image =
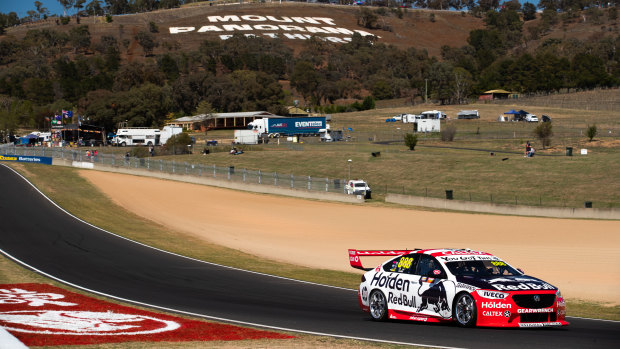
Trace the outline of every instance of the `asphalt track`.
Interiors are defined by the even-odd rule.
[[[596,348],[620,348],[620,322],[570,318],[571,326],[559,328],[529,329],[465,329],[450,325],[435,325],[412,322],[394,322],[378,323],[370,321],[367,315],[358,309],[356,291],[307,283],[234,269],[190,259],[148,247],[109,233],[83,222],[68,214],[46,198],[24,179],[6,166],[0,165],[0,250],[6,255],[42,273],[72,285],[116,298],[170,310],[266,327],[395,343],[466,348]]]

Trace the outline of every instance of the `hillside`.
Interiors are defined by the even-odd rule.
[[[379,37],[379,42],[402,48],[426,49],[430,56],[440,57],[441,46],[460,47],[466,45],[470,30],[485,28],[482,19],[463,12],[420,9],[383,9],[376,22],[375,29],[368,29],[357,24],[361,8],[356,6],[298,3],[294,2],[272,3],[226,4],[212,6],[208,2],[188,4],[180,8],[128,15],[114,16],[112,23],[106,23],[103,17],[82,17],[80,23],[88,25],[94,44],[103,35],[132,40],[125,54],[131,61],[132,56],[141,57],[143,52],[134,40],[135,33],[149,28],[149,22],[154,22],[159,28],[159,32],[154,34],[160,44],[153,53],[158,54],[177,49],[187,51],[196,50],[204,39],[212,40],[233,32],[224,30],[221,24],[252,25],[289,25],[342,28],[352,31],[360,30]],[[523,32],[525,39],[523,48],[533,50],[548,39],[571,39],[586,40],[603,36],[618,37],[620,18],[611,21],[607,16],[584,13],[559,18],[557,23],[546,30],[535,30],[541,23],[540,13],[537,19],[524,23]],[[4,38],[11,37],[22,38],[29,29],[49,28],[65,32],[78,25],[74,19],[67,25],[58,25],[54,17],[36,22],[9,28]],[[303,40],[287,38],[284,33],[312,35],[308,32],[278,30],[267,30],[263,29],[237,32],[266,36],[277,33],[285,44],[298,51]],[[305,23],[301,24],[269,21],[255,21],[261,16],[270,16],[281,21],[283,17],[301,17],[330,18],[333,25]],[[240,22],[213,23],[208,20],[208,16],[239,16]],[[191,32],[171,34],[169,29],[178,27],[195,27]],[[202,26],[216,25],[221,31],[198,32]],[[319,36],[345,39],[351,35],[319,33]],[[254,20],[243,20],[242,16],[253,16]]]
[[[257,4],[216,6],[190,6],[174,9],[119,16],[114,16],[112,23],[105,23],[104,18],[82,18],[80,24],[87,24],[95,44],[101,36],[107,35],[122,39],[133,40],[126,55],[142,57],[142,50],[134,42],[134,37],[137,32],[148,29],[149,22],[154,22],[159,28],[159,33],[154,34],[161,45],[154,50],[154,54],[164,53],[169,47],[177,45],[183,52],[197,49],[202,41],[218,39],[220,34],[228,34],[232,32],[197,32],[200,27],[215,24],[209,22],[208,16],[271,16],[279,20],[283,17],[307,17],[330,18],[334,25],[305,23],[291,23],[268,21],[263,22],[243,20],[239,22],[215,23],[221,28],[222,24],[277,25],[290,25],[339,28],[345,28],[351,31],[361,30],[380,37],[379,42],[394,45],[400,48],[414,47],[420,49],[427,49],[430,56],[439,56],[441,45],[458,46],[465,45],[470,30],[484,27],[481,19],[458,12],[422,10],[405,10],[400,18],[387,8],[385,16],[379,16],[376,24],[384,29],[370,29],[358,26],[356,16],[361,11],[359,7],[348,6],[296,3]],[[55,19],[50,19],[7,29],[7,36],[23,37],[29,29],[49,28],[66,32],[76,25],[74,18],[69,25],[57,25]],[[276,33],[282,36],[286,33],[297,34],[313,34],[308,32],[287,31],[281,30],[255,30],[238,32],[257,34]],[[283,42],[296,50],[300,48],[302,40],[283,37]],[[169,27],[196,27],[194,32],[171,34]],[[336,37],[343,39],[351,35],[317,33],[317,35]],[[430,21],[433,14],[435,21]]]

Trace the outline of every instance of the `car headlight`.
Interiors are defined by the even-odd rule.
[[[560,290],[559,289],[557,290],[555,296],[556,294],[556,299],[559,298],[563,298]]]

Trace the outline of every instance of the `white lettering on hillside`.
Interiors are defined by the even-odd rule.
[[[213,16],[208,16],[207,19],[211,24],[198,27],[193,26],[173,27],[169,27],[170,34],[181,34],[193,32],[203,33],[218,32],[246,32],[259,31],[261,36],[269,38],[282,38],[296,40],[307,40],[313,35],[322,40],[338,43],[345,43],[351,41],[351,37],[355,32],[363,36],[373,36],[374,34],[362,30],[337,27],[334,19],[326,17],[301,17],[271,16],[251,15],[235,15]],[[233,35],[219,35],[220,39],[224,40],[229,39]],[[251,34],[243,34],[250,37],[257,35]],[[310,26],[303,24],[310,24]]]

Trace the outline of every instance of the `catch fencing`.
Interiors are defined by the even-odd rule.
[[[0,153],[7,155],[40,156],[84,163],[89,163],[122,168],[145,170],[164,173],[202,177],[206,177],[221,180],[273,186],[281,188],[300,189],[311,191],[337,193],[346,193],[345,185],[347,181],[337,178],[322,178],[307,176],[250,170],[243,168],[236,168],[232,166],[222,167],[214,165],[204,165],[185,162],[160,160],[149,157],[141,158],[110,154],[105,154],[98,151],[97,155],[87,156],[85,149],[71,149],[51,147],[26,147],[9,144],[0,147]]]

